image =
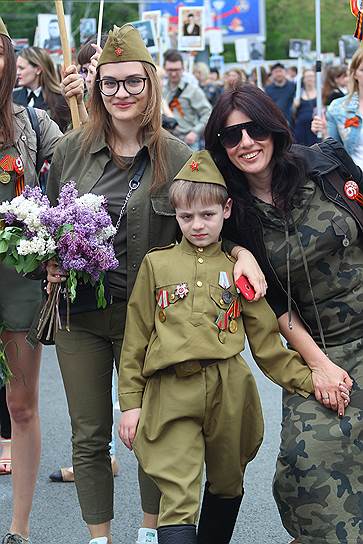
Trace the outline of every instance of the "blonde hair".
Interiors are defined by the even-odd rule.
[[[225,83],[225,87],[229,90],[235,89],[241,86],[248,81],[247,75],[245,71],[243,69],[237,68],[231,68],[231,69],[227,71],[224,73]],[[230,75],[234,71],[237,75],[237,81],[232,83],[231,84],[227,82],[226,76]]]
[[[363,62],[363,46],[360,46],[354,54],[352,58],[351,63],[349,69],[349,76],[348,89],[349,91],[347,97],[347,102],[351,99],[354,93],[358,93],[359,91],[358,83],[354,76],[356,72],[359,67]]]
[[[151,187],[152,192],[167,182],[166,150],[162,141],[161,110],[161,86],[155,68],[147,62],[141,61],[143,67],[149,80],[149,94],[147,106],[142,115],[139,130],[139,135],[141,146],[147,138],[148,140],[149,151],[152,167],[153,179]],[[97,83],[95,82],[91,93],[89,113],[89,122],[83,127],[84,135],[82,146],[85,151],[89,150],[93,142],[96,138],[100,138],[104,133],[107,144],[113,149],[117,137],[114,129],[111,116],[104,106],[101,93]],[[126,167],[119,162],[114,155],[114,160],[122,167]],[[98,68],[96,79],[100,76]]]
[[[187,180],[175,180],[172,184],[169,190],[169,198],[171,205],[175,208],[182,206],[191,207],[195,202],[199,202],[204,206],[220,204],[223,208],[224,207],[228,199],[227,189],[221,185],[207,182],[195,182]]]

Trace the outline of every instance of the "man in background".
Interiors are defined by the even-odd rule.
[[[272,83],[265,88],[266,92],[281,110],[284,114],[288,122],[291,123],[291,110],[293,101],[295,96],[296,88],[295,84],[287,79],[285,67],[282,63],[278,62],[271,67],[271,75]]]

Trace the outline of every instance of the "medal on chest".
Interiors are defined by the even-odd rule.
[[[15,186],[15,192],[16,196],[20,196],[24,190],[25,186],[24,181],[24,166],[21,158],[19,157],[15,158],[10,155],[5,155],[0,161],[0,183],[6,184],[10,182],[11,178],[10,172],[15,172],[16,177]]]

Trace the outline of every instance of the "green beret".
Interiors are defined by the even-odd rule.
[[[220,185],[226,187],[224,179],[213,160],[209,152],[204,150],[194,152],[188,161],[174,178],[174,180],[184,180],[194,182],[208,183]]]
[[[147,62],[156,68],[155,64],[151,55],[146,47],[144,42],[138,30],[130,24],[124,24],[121,28],[114,25],[114,29],[109,31],[109,35],[106,42],[98,62],[98,66],[109,63],[128,62],[136,61],[141,62]]]
[[[0,34],[5,36],[9,38],[10,40],[10,36],[4,23],[1,17],[0,18]]]

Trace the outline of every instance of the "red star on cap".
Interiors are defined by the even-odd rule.
[[[190,164],[191,170],[193,171],[197,170],[198,172],[199,168],[199,163],[196,161],[192,161]]]
[[[121,47],[117,47],[114,52],[115,52],[116,57],[117,56],[121,56],[123,53],[123,49]]]

